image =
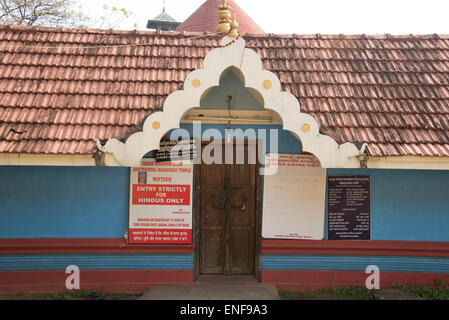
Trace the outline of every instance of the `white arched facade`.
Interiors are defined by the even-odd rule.
[[[319,133],[319,125],[313,117],[308,114],[301,112],[298,100],[290,93],[281,91],[281,83],[275,74],[262,68],[262,62],[259,56],[255,51],[245,48],[245,41],[241,38],[233,42],[227,37],[222,40],[222,47],[213,50],[207,54],[203,64],[204,68],[193,71],[185,78],[184,89],[174,92],[168,96],[163,105],[163,111],[152,113],[144,122],[143,131],[133,134],[123,143],[114,138],[108,140],[103,147],[97,138],[96,142],[98,149],[105,153],[111,153],[122,166],[134,167],[139,166],[144,155],[150,151],[159,149],[160,140],[169,131],[179,127],[184,114],[190,109],[199,107],[201,98],[208,89],[219,85],[220,76],[227,68],[234,67],[241,71],[245,80],[245,86],[256,90],[263,96],[265,108],[273,110],[281,117],[283,124],[283,129],[289,131],[301,141],[302,151],[314,154],[320,161],[323,168],[360,167],[356,157],[363,154],[365,146],[360,150],[352,143],[345,143],[340,145],[330,137]]]

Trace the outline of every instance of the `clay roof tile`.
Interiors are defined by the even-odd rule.
[[[219,37],[209,34],[200,39],[189,40],[190,37],[198,37],[198,33],[182,32],[137,32],[0,26],[0,145],[0,152],[82,154],[95,154],[95,139],[126,138],[152,111],[160,108],[168,94],[182,87],[185,77],[193,70],[201,67],[205,54],[218,45]],[[244,35],[248,47],[262,55],[264,68],[273,72],[280,78],[283,89],[293,94],[299,99],[302,111],[311,113],[320,123],[320,127],[340,143],[347,142],[369,143],[368,150],[372,156],[449,156],[449,36],[388,36],[276,35]],[[92,50],[73,47],[124,45],[132,43],[146,44],[141,46],[111,47]],[[22,47],[32,43],[33,47]]]

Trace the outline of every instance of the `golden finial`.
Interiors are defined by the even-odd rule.
[[[239,26],[237,22],[236,15],[234,12],[234,16],[232,21],[230,25],[230,30],[228,36],[229,37],[235,39],[237,39],[239,37],[238,26]]]
[[[231,20],[231,16],[230,7],[227,2],[227,0],[222,0],[222,4],[218,6],[218,25],[216,31],[221,34],[224,35],[228,34],[231,28],[230,26]]]

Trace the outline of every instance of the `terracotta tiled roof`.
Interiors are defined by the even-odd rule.
[[[218,5],[223,2],[220,0],[208,0],[201,6],[185,21],[177,27],[176,31],[197,32],[209,32],[214,33],[216,32],[218,17],[217,18],[218,10]],[[242,34],[248,33],[257,34],[263,34],[264,32],[254,21],[254,20],[247,15],[234,1],[228,0],[228,3],[231,8],[231,12],[236,14],[239,26],[239,32]]]
[[[0,26],[0,152],[21,153],[87,154],[95,153],[94,137],[103,140],[113,137],[123,137],[153,110],[160,107],[168,94],[180,88],[188,72],[201,67],[206,53],[219,45],[220,37],[195,33],[141,32],[56,29],[37,27],[16,27]],[[368,152],[374,156],[416,155],[421,156],[449,156],[449,36],[352,36],[246,35],[247,47],[256,50],[262,58],[264,67],[278,75],[285,90],[295,95],[299,100],[303,112],[309,112],[321,125],[321,131],[341,142],[368,142]],[[139,44],[135,46],[96,48],[97,46]],[[94,46],[89,49],[78,48],[81,46]]]

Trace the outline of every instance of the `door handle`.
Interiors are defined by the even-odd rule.
[[[212,208],[215,209],[224,209],[228,211],[232,209],[240,209],[242,211],[246,211],[247,209],[247,205],[245,204],[243,204],[239,206],[236,206],[227,204],[223,206],[221,206],[213,205]]]
[[[227,204],[223,206],[212,205],[212,208],[215,209],[222,209],[229,210],[235,206],[232,206],[228,204]]]

